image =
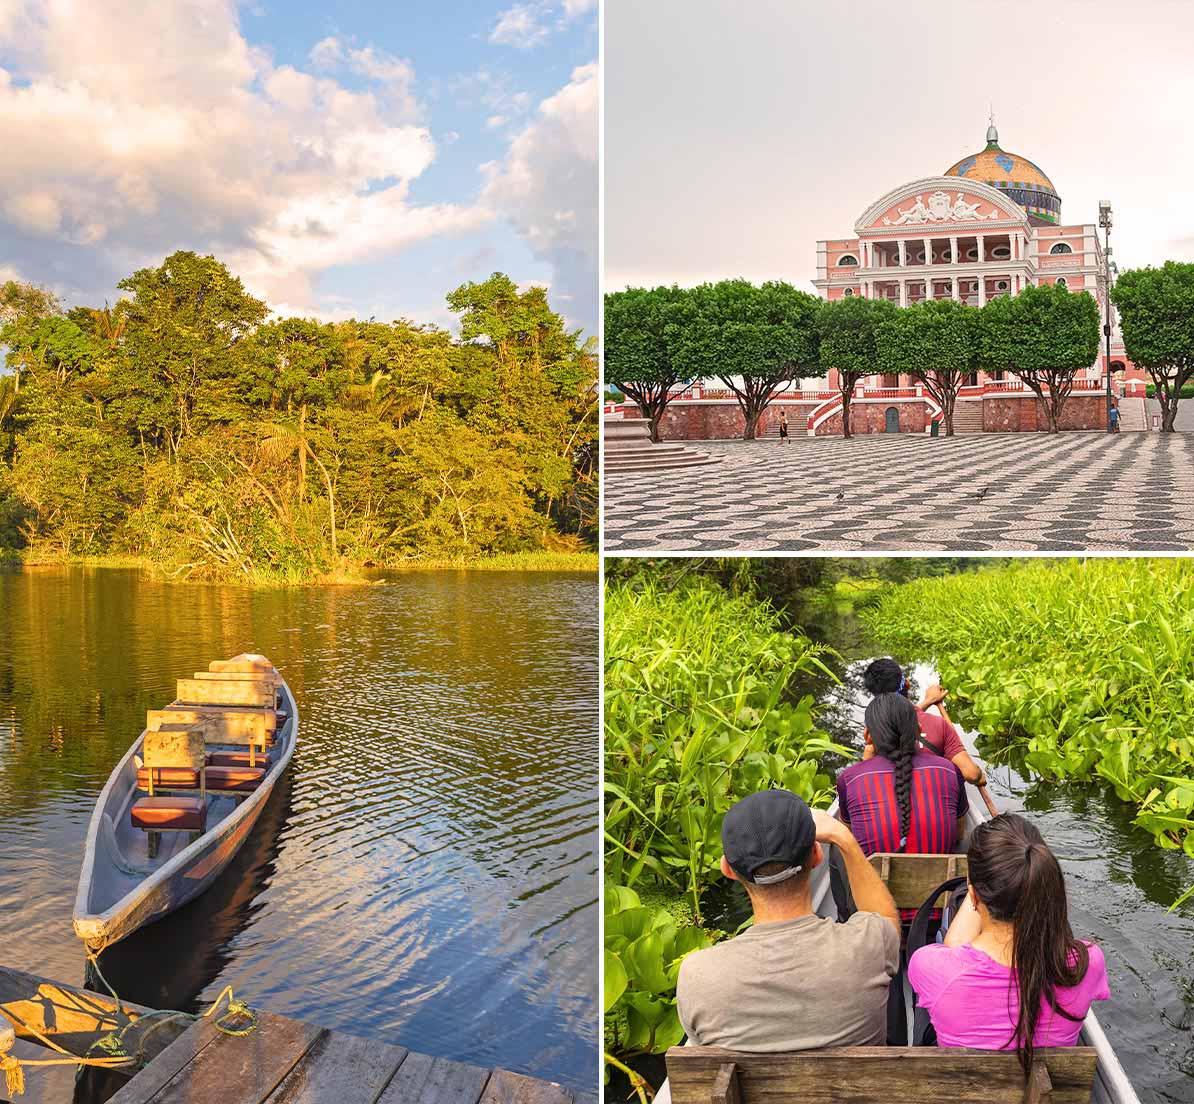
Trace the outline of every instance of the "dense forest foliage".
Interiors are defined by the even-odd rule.
[[[63,308],[51,292],[14,282],[0,285],[0,344],[5,347],[8,370],[0,374],[0,550],[35,559],[122,555],[148,559],[180,577],[294,581],[350,574],[356,567],[544,549],[565,551],[595,546],[597,521],[595,356],[578,332],[569,332],[540,287],[522,291],[504,274],[457,288],[446,299],[460,319],[460,335],[417,323],[278,318],[215,258],[179,252],[122,280],[115,306]]]

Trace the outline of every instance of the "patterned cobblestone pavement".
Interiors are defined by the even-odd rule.
[[[846,441],[839,438],[796,438],[786,446],[775,440],[702,442],[699,447],[721,457],[720,463],[694,469],[610,476],[605,486],[604,547],[611,552],[707,551],[732,552],[783,551],[1137,551],[1194,549],[1194,434],[1068,432],[1060,434],[985,434],[933,439],[918,435],[869,435]]]

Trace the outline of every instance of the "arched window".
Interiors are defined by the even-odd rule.
[[[838,266],[857,266],[858,262],[856,257],[854,255],[846,254],[839,258],[838,262]]]
[[[996,287],[998,291],[1005,291],[1009,290],[1009,282],[1005,280],[1001,280],[996,282]]]
[[[1064,242],[1058,242],[1053,245],[1050,250],[1050,255],[1072,254],[1072,249],[1070,245]]]
[[[1055,281],[1056,285],[1064,288],[1068,287],[1066,278],[1062,277],[1058,277]]]

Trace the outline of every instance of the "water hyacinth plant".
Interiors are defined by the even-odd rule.
[[[1004,755],[1014,755],[1035,774],[1047,779],[1106,779],[1120,799],[1137,807],[1136,824],[1151,833],[1162,848],[1181,848],[1194,858],[1194,565],[1179,559],[1104,559],[1019,561],[981,572],[913,582],[894,589],[864,616],[875,635],[891,649],[933,660],[963,722],[998,741]]]
[[[648,573],[607,585],[605,608],[605,997],[608,1048],[623,1056],[661,1052],[682,1038],[673,998],[682,956],[723,936],[706,928],[702,914],[704,893],[719,873],[721,819],[729,807],[745,794],[778,785],[792,790],[817,806],[829,805],[833,785],[821,762],[823,755],[851,755],[816,728],[812,696],[793,691],[798,676],[832,676],[819,657],[825,650],[803,637],[779,631],[775,611],[754,593],[733,594],[709,579],[691,578],[669,585]]]

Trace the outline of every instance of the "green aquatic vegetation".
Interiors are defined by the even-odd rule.
[[[791,789],[812,803],[826,805],[831,797],[831,781],[821,764],[822,755],[849,753],[816,728],[812,695],[795,696],[790,689],[798,674],[833,677],[818,657],[825,650],[803,637],[778,631],[776,612],[752,594],[732,595],[709,580],[696,578],[670,588],[651,580],[608,586],[606,595],[605,766],[606,875],[622,886],[656,883],[685,893],[699,923],[703,890],[718,873],[721,821],[728,808],[745,794],[776,785]]]
[[[1135,824],[1151,833],[1159,846],[1194,856],[1194,565],[1179,559],[1024,560],[977,573],[916,581],[895,589],[863,616],[878,639],[893,650],[933,660],[963,722],[996,741],[1001,756],[1013,757],[1043,779],[1105,780],[1120,799],[1137,807]]]

